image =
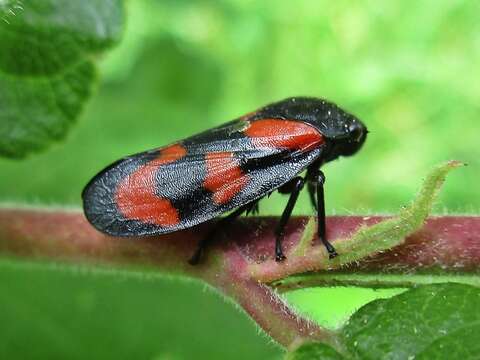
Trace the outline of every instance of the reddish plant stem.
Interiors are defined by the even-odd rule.
[[[288,306],[274,289],[252,278],[248,271],[249,262],[239,250],[237,246],[226,246],[223,250],[223,266],[218,267],[207,265],[211,268],[219,269],[215,271],[201,271],[201,277],[223,293],[233,298],[256,323],[268,334],[279,343],[287,347],[292,347],[307,339],[320,341],[329,344],[341,352],[342,348],[334,332],[321,327],[305,318],[299,316]]]
[[[297,315],[286,305],[273,289],[263,284],[290,275],[318,269],[325,257],[320,244],[312,244],[312,249],[298,259],[293,258],[278,264],[273,259],[274,238],[272,230],[277,220],[273,218],[259,218],[241,219],[228,229],[223,239],[214,244],[201,264],[193,267],[187,263],[197,243],[214,224],[206,224],[196,228],[159,237],[141,238],[114,238],[99,233],[89,225],[80,211],[54,211],[21,209],[0,209],[0,253],[34,259],[45,259],[78,263],[151,266],[165,272],[174,273],[202,279],[232,298],[274,339],[286,347],[307,339],[313,339],[328,343],[340,350],[335,333],[316,325]],[[417,270],[441,269],[447,272],[478,272],[480,263],[480,217],[440,217],[429,219],[424,228],[407,238],[405,243],[390,250],[362,260],[340,270],[344,272],[370,271],[375,272],[393,271],[410,273]],[[327,221],[328,237],[334,243],[346,238],[362,224],[371,224],[380,221],[384,217],[350,217],[330,217]],[[307,218],[298,217],[291,220],[286,230],[285,249],[287,254],[296,246],[302,235]]]
[[[247,269],[248,261],[241,253],[238,247],[229,243],[219,244],[210,250],[202,263],[196,266],[190,266],[187,262],[197,243],[208,231],[207,227],[201,226],[195,229],[158,237],[142,238],[116,238],[104,235],[91,227],[79,211],[57,211],[0,209],[0,253],[31,259],[45,259],[66,262],[106,265],[132,265],[151,266],[161,271],[194,277],[204,280],[224,294],[233,298],[255,321],[268,334],[275,340],[286,347],[291,346],[306,339],[319,340],[338,348],[336,338],[334,333],[296,315],[284,303],[273,289],[248,276]]]
[[[284,278],[288,276],[314,270],[334,270],[338,272],[355,273],[362,272],[399,273],[412,274],[421,272],[474,273],[480,272],[480,217],[470,216],[429,217],[422,228],[406,238],[404,243],[385,252],[376,254],[350,264],[344,264],[336,268],[328,264],[326,256],[321,257],[318,253],[324,251],[321,247],[310,251],[304,256],[280,264],[270,259],[252,267],[252,276],[261,281],[267,283]],[[383,216],[334,216],[327,219],[327,236],[332,242],[337,243],[347,238],[363,225],[373,225],[387,218]],[[290,238],[289,248],[293,248],[299,240],[299,234],[294,239]]]
[[[430,269],[439,269],[451,272],[478,272],[480,268],[480,217],[470,216],[443,216],[428,218],[424,226],[406,239],[405,243],[384,253],[378,254],[353,265],[352,271],[361,270],[372,271],[409,272],[415,271],[419,272]],[[350,217],[351,222],[361,221],[361,218]],[[370,219],[374,221],[381,221],[380,217]]]

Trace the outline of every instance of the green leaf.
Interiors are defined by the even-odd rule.
[[[65,136],[91,93],[95,81],[93,57],[120,40],[124,23],[124,12],[122,0],[88,0],[80,1],[58,0],[34,0],[23,3],[16,1],[7,1],[0,6],[0,49],[0,154],[9,157],[22,157],[32,152],[42,150],[53,141],[61,139]]]
[[[305,343],[287,355],[286,360],[321,359],[360,359],[364,360],[397,359],[477,359],[480,352],[480,344],[477,337],[480,331],[480,288],[468,285],[449,283],[421,286],[400,294],[389,299],[376,300],[364,306],[353,315],[339,334],[339,348],[342,354],[322,343]]]
[[[254,323],[214,291],[205,291],[205,285],[196,281],[183,281],[178,278],[164,277],[147,270],[133,272],[110,269],[95,269],[25,261],[17,259],[8,260],[0,256],[0,359],[143,359],[158,360],[201,359],[263,360],[278,359],[281,355],[281,350],[265,337],[258,336]]]
[[[344,357],[332,348],[327,345],[320,343],[309,342],[301,345],[297,349],[292,352],[287,353],[285,360],[313,360],[317,359],[328,360],[340,360],[345,359]]]
[[[91,86],[95,78],[94,66],[89,62],[84,62],[75,66],[58,76],[53,76],[42,78],[23,78],[3,77],[0,73],[0,88],[9,90],[0,94],[0,153],[11,157],[22,156],[31,151],[41,150],[53,140],[59,140],[63,138],[73,121],[81,110],[82,105],[88,98],[91,92]]]
[[[386,300],[378,300],[368,304],[355,313],[343,329],[343,334],[348,351],[356,358],[371,359],[474,359],[480,352],[480,346],[478,340],[480,329],[480,289],[468,285],[448,283],[424,286],[416,288]]]

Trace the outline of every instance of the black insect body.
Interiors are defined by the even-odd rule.
[[[367,129],[360,120],[328,101],[314,98],[296,97],[274,103],[220,126],[160,148],[126,157],[109,166],[94,177],[85,188],[82,194],[86,218],[99,230],[113,236],[137,236],[169,233],[191,227],[207,221],[225,213],[230,212],[199,245],[190,262],[197,263],[207,243],[214,238],[216,232],[241,214],[257,209],[258,201],[275,190],[291,195],[275,231],[276,238],[275,257],[278,262],[285,259],[281,245],[285,227],[290,217],[300,192],[306,183],[312,204],[318,213],[318,235],[332,258],[338,254],[325,237],[324,175],[320,169],[323,164],[339,157],[353,155],[362,147],[367,135]]]

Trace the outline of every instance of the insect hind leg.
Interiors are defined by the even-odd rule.
[[[200,240],[195,251],[193,255],[188,262],[192,265],[197,265],[200,261],[204,253],[206,248],[215,238],[218,232],[223,228],[228,225],[243,213],[246,212],[250,212],[257,202],[252,202],[241,207],[232,212],[218,221],[216,225],[204,238]]]

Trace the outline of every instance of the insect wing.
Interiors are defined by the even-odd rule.
[[[84,208],[87,219],[98,229],[114,236],[128,236],[162,234],[194,226],[266,195],[291,179],[321,155],[323,148],[323,139],[317,131],[304,123],[278,119],[261,119],[252,121],[236,120],[166,147],[130,156],[113,164],[97,175],[86,187],[83,193]]]

